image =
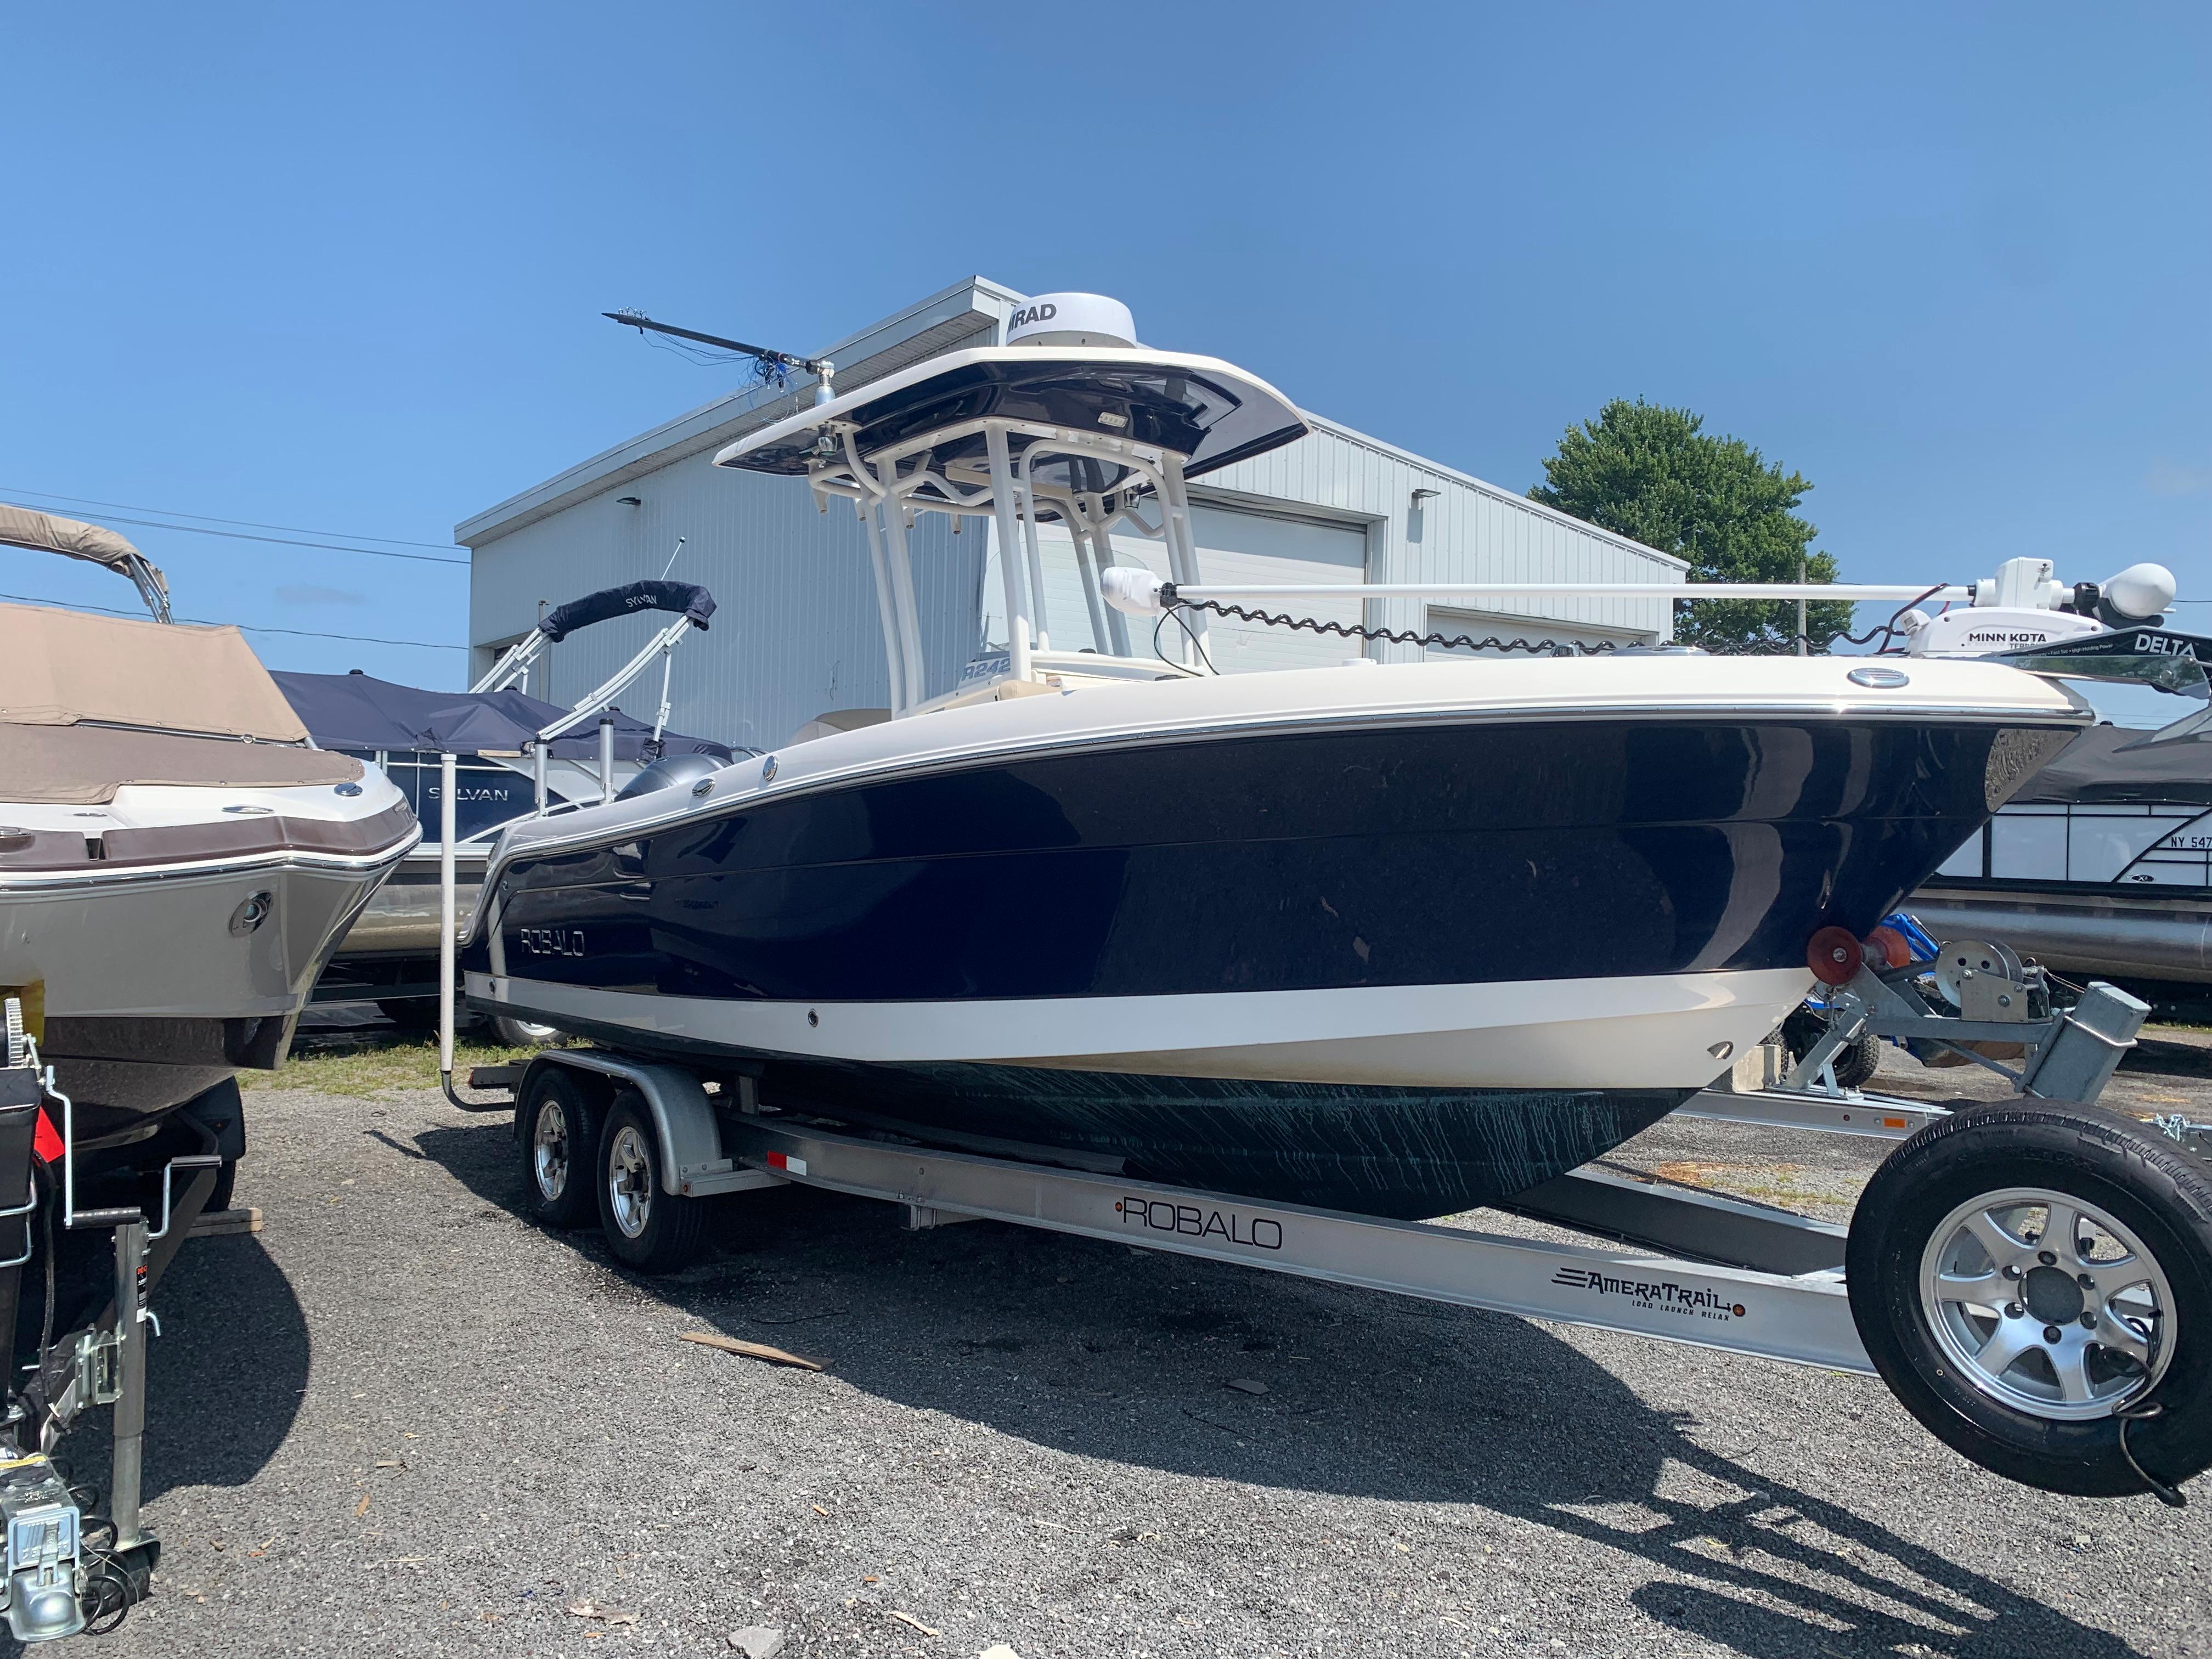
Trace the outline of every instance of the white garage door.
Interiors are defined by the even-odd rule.
[[[1346,583],[1364,580],[1367,539],[1363,529],[1283,515],[1194,505],[1194,527],[1201,576],[1207,581],[1226,583]],[[1221,672],[1231,672],[1325,665],[1367,653],[1362,641],[1208,616],[1208,653]],[[1045,612],[1050,645],[1056,649],[1110,648],[1110,643],[1094,641],[1090,615],[1068,536],[1048,526],[1040,532],[1040,550],[1045,566]],[[1361,621],[1362,604],[1357,598],[1255,601],[1252,608],[1352,624]],[[982,592],[986,637],[995,643],[1004,641],[1003,601],[994,538]],[[1141,536],[1115,535],[1116,562],[1146,566],[1166,575],[1164,546]],[[1127,618],[1132,652],[1147,655],[1152,649],[1152,623]],[[1173,625],[1161,637],[1170,655]]]
[[[1486,611],[1432,605],[1426,608],[1426,630],[1453,639],[1470,639],[1477,643],[1472,650],[1468,646],[1425,647],[1425,656],[1525,654],[1503,647],[1518,641],[1531,646],[1619,647],[1651,643],[1652,635],[1616,627],[1524,614]],[[1492,639],[1501,642],[1497,647],[1486,644]]]
[[[1193,509],[1201,578],[1220,583],[1356,583],[1364,580],[1367,540],[1363,530],[1317,521],[1200,506]],[[1223,672],[1316,665],[1368,653],[1360,641],[1208,616],[1209,655]],[[1257,600],[1245,607],[1353,625],[1362,620],[1362,600],[1345,599]]]

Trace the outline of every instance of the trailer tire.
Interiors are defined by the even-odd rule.
[[[1900,1146],[1878,1169],[1859,1200],[1847,1240],[1847,1281],[1855,1322],[1871,1361],[1900,1401],[1932,1433],[1980,1467],[2037,1488],[2088,1497],[2156,1492],[2175,1502],[2174,1487],[2212,1464],[2212,1181],[2179,1146],[2136,1121],[2100,1108],[2022,1103],[1978,1107],[1930,1124]],[[2050,1231],[2062,1208],[2073,1218],[2059,1237]]]
[[[1881,1063],[1882,1043],[1881,1037],[1869,1033],[1848,1043],[1833,1056],[1832,1066],[1838,1086],[1846,1089],[1861,1089],[1875,1077]]]
[[[532,1048],[547,1047],[559,1041],[562,1035],[559,1027],[504,1015],[495,1015],[489,1018],[489,1023],[497,1041],[501,1046],[511,1048]]]
[[[596,1213],[594,1173],[605,1109],[594,1092],[560,1066],[541,1063],[532,1066],[516,1105],[515,1138],[519,1142],[526,1208],[533,1218],[550,1228],[565,1231],[587,1223]]]
[[[685,1265],[696,1255],[704,1231],[705,1200],[667,1193],[661,1182],[663,1152],[653,1118],[633,1093],[626,1091],[618,1097],[603,1130],[595,1182],[602,1227],[610,1249],[625,1264],[645,1273],[670,1273]]]

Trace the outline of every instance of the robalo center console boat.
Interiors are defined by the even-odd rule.
[[[2212,1185],[2181,1146],[2093,1104],[2147,1010],[2105,985],[2035,1024],[2019,1104],[1966,1113],[1870,1098],[1732,1104],[1705,1090],[1823,981],[1836,1038],[1896,1022],[1957,1042],[2023,1037],[2025,1028],[1934,1011],[1863,959],[1875,926],[2089,723],[2058,677],[2098,672],[2186,681],[2212,643],[2152,628],[2038,627],[2064,659],[1713,656],[1671,649],[1516,662],[1465,658],[1218,676],[1206,662],[1205,616],[1231,600],[1388,594],[1969,599],[1984,618],[2030,589],[2046,623],[2059,607],[2022,560],[1972,587],[1208,586],[1196,566],[1187,479],[1298,438],[1305,424],[1281,393],[1224,362],[1139,348],[1122,307],[1061,295],[1025,307],[1004,345],[930,359],[731,444],[718,464],[798,477],[867,526],[893,696],[888,716],[702,775],[638,777],[629,799],[502,832],[462,952],[471,1005],[595,1037],[507,1074],[526,1206],[556,1227],[596,1216],[617,1258],[649,1271],[685,1260],[712,1196],[794,1181],[902,1204],[914,1226],[984,1217],[1403,1293],[1881,1376],[1924,1425],[1985,1468],[2059,1492],[2160,1494],[2212,1462]],[[1700,1113],[1899,1139],[1844,1230],[1590,1164],[1692,1096]],[[924,511],[991,525],[1010,635],[945,690],[924,684],[908,527]],[[1039,634],[1041,522],[1066,528],[1100,650],[1055,652]],[[1614,1241],[1598,1248],[1417,1220],[1494,1204]],[[1156,536],[1168,576],[1116,562],[1115,528]]]
[[[1184,480],[1302,436],[1305,423],[1279,392],[1224,362],[1115,343],[1063,343],[1042,329],[1008,345],[939,356],[753,434],[721,453],[720,465],[797,475],[862,513],[873,538],[897,706],[891,720],[740,763],[699,786],[509,830],[490,859],[489,904],[465,954],[472,1002],[630,1046],[758,1064],[764,1092],[952,1144],[1012,1144],[1154,1179],[1408,1218],[1452,1212],[1526,1188],[1613,1147],[1676,1106],[1773,1029],[1808,987],[1808,942],[1826,927],[1867,931],[2084,723],[2063,691],[2009,667],[1929,662],[1900,686],[1860,684],[1844,659],[1455,660],[1218,676],[1133,655],[1043,659],[1029,648],[1034,526],[1056,518],[1074,532],[1086,579],[1112,587],[1110,526],[1156,530],[1182,580],[1197,580]],[[904,520],[931,510],[994,520],[1012,637],[999,674],[923,701]]]

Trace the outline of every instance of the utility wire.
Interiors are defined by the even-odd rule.
[[[453,543],[424,543],[407,538],[392,538],[363,533],[325,532],[320,530],[243,520],[172,509],[112,502],[0,485],[0,495],[26,495],[119,511],[159,514],[173,518],[191,519],[213,523],[241,526],[248,528],[283,531],[293,534],[313,536],[341,536],[355,541],[367,541],[432,549],[448,549]]]
[[[337,551],[413,562],[435,562],[467,567],[471,562],[465,558],[442,558],[428,554],[416,554],[328,543],[296,540],[286,538],[250,534],[246,532],[103,514],[103,522],[185,532],[230,539]]]
[[[177,621],[204,626],[237,626],[244,631],[414,647],[467,651],[470,647],[465,645],[402,640],[238,623],[222,623],[181,617]],[[49,597],[36,597],[0,592],[0,598],[50,608],[97,611],[115,616],[140,617],[142,612],[88,604],[61,605]]]

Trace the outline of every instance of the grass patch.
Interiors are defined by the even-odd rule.
[[[300,1041],[284,1066],[276,1072],[247,1072],[240,1073],[240,1086],[247,1090],[295,1090],[365,1097],[392,1091],[437,1089],[439,1047],[434,1033],[374,1030],[362,1032],[317,1036]],[[470,1066],[511,1063],[526,1060],[535,1050],[457,1040],[454,1058],[456,1082],[465,1085]]]

